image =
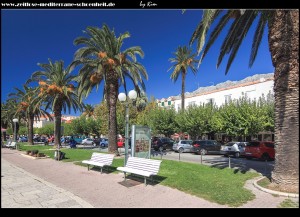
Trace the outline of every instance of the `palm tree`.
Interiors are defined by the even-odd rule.
[[[140,112],[144,110],[147,105],[148,101],[148,99],[146,93],[143,91],[141,91],[140,96],[138,96],[135,103],[136,103],[136,107],[138,112]]]
[[[24,91],[20,90],[21,89],[17,88],[14,89],[18,92],[9,94],[10,97],[18,102],[16,113],[17,114],[24,118],[25,122],[27,122],[28,136],[28,141],[31,145],[35,144],[33,142],[33,126],[35,117],[38,121],[39,120],[41,116],[47,117],[51,120],[53,119],[52,118],[50,114],[42,107],[41,102],[35,103],[37,96],[37,92],[38,88],[34,88],[23,85]]]
[[[217,64],[217,68],[222,61],[225,54],[230,54],[225,73],[227,73],[233,61],[242,42],[252,25],[254,20],[258,18],[258,22],[253,39],[252,48],[249,64],[250,68],[255,60],[255,59],[266,25],[268,28],[268,40],[273,66],[275,67],[274,80],[275,108],[275,129],[276,157],[275,166],[272,175],[272,185],[278,189],[295,191],[293,192],[299,192],[299,10],[276,10],[233,10],[224,12],[221,10],[205,10],[202,19],[192,36],[190,43],[191,44],[197,40],[197,45],[198,53],[204,48],[200,61],[204,58],[210,48],[225,26],[233,19],[228,33],[222,44]],[[207,44],[204,46],[205,37],[210,26],[220,15],[222,16],[217,24],[213,29],[209,37]]]
[[[75,91],[75,87],[73,83],[72,84],[73,80],[76,76],[71,75],[72,69],[70,65],[64,70],[64,62],[61,60],[54,63],[49,59],[49,63],[37,64],[44,70],[34,72],[31,77],[27,82],[28,83],[32,81],[39,81],[39,92],[38,97],[33,103],[38,104],[45,102],[45,109],[51,108],[54,114],[55,128],[54,126],[55,146],[60,147],[61,127],[61,116],[62,110],[65,114],[68,108],[69,114],[72,107],[75,112],[78,110],[82,111],[82,104],[79,99],[77,94]]]
[[[88,116],[86,117],[90,117],[94,115],[94,106],[90,104],[85,104],[84,106],[84,110],[83,115]]]
[[[7,128],[11,126],[12,127],[14,126],[12,121],[15,116],[14,114],[16,109],[16,102],[10,99],[7,99],[5,103],[1,103],[1,128],[7,129]],[[6,131],[3,132],[4,141],[6,141]]]
[[[189,67],[195,75],[197,71],[195,67],[195,63],[199,62],[195,58],[196,54],[192,54],[192,50],[187,47],[188,46],[182,46],[184,47],[179,46],[174,54],[176,58],[171,58],[168,60],[172,63],[175,63],[168,71],[174,68],[170,78],[175,82],[176,82],[180,74],[181,74],[182,79],[181,98],[181,107],[182,111],[184,111],[185,105],[185,80]]]
[[[124,85],[125,93],[127,91],[125,78],[132,81],[133,85],[139,94],[141,89],[145,89],[143,78],[148,79],[147,73],[143,65],[138,62],[136,55],[143,57],[144,53],[140,47],[136,46],[121,50],[124,39],[130,37],[130,35],[127,31],[116,38],[114,30],[110,30],[108,26],[104,24],[102,28],[94,27],[87,27],[85,33],[89,36],[76,38],[74,42],[75,45],[84,45],[84,47],[78,49],[75,54],[75,59],[73,64],[82,66],[79,73],[78,79],[80,91],[80,97],[83,93],[86,98],[94,87],[98,88],[103,80],[104,86],[104,97],[106,101],[109,113],[108,123],[109,129],[108,135],[109,143],[109,152],[114,153],[118,156],[117,141],[117,131],[116,108],[117,99],[120,85]]]

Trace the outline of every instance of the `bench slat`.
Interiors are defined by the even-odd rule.
[[[90,160],[84,160],[81,162],[90,165],[92,165],[101,167],[101,174],[102,172],[102,167],[107,166],[111,166],[113,161],[114,155],[112,154],[93,153]]]
[[[158,172],[160,167],[161,161],[159,160],[147,159],[135,157],[129,157],[128,159],[125,167],[118,167],[117,170],[122,171],[125,173],[124,179],[125,177],[126,179],[126,173],[131,173],[143,176],[145,177],[145,185],[146,183],[146,177],[149,177],[153,175],[157,175]]]

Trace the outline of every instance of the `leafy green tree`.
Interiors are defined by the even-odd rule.
[[[168,109],[158,108],[149,112],[149,125],[153,132],[153,134],[163,134],[168,137],[175,133],[175,127],[173,126],[177,123],[175,123],[175,119],[176,111],[173,109]]]
[[[64,69],[64,61],[56,61],[54,64],[49,58],[49,63],[42,64],[38,64],[42,69],[42,71],[37,71],[32,74],[31,79],[28,80],[28,83],[32,81],[39,81],[40,92],[36,101],[35,100],[36,105],[46,101],[46,109],[50,108],[54,113],[54,118],[55,128],[54,132],[55,142],[54,140],[56,146],[60,147],[61,129],[61,118],[62,110],[65,114],[68,109],[69,114],[72,107],[75,112],[78,110],[82,111],[82,104],[79,99],[77,94],[75,91],[75,87],[73,83],[75,76],[70,75],[73,69],[70,65]]]
[[[217,63],[218,68],[225,55],[229,54],[228,60],[225,73],[229,71],[231,65],[243,41],[256,18],[258,18],[258,23],[255,30],[249,64],[250,68],[253,65],[266,27],[268,27],[268,40],[273,66],[275,67],[274,80],[275,106],[275,141],[276,145],[275,166],[272,175],[272,184],[278,189],[289,190],[293,192],[299,192],[299,91],[299,9],[291,10],[282,9],[272,10],[224,10],[215,9],[204,11],[202,19],[192,36],[190,43],[191,44],[197,41],[197,48],[199,54],[203,47],[201,62],[228,23],[230,25],[228,33],[222,43]],[[206,45],[204,46],[206,35],[212,23],[217,20],[218,22],[212,29]]]
[[[50,123],[46,125],[41,128],[38,129],[38,134],[43,135],[53,135],[54,133],[54,125],[55,127],[54,123]]]
[[[198,62],[197,58],[196,60],[195,58],[196,54],[193,54],[191,49],[185,46],[181,47],[182,46],[179,46],[174,54],[176,58],[170,58],[169,61],[174,64],[168,71],[174,68],[170,78],[175,82],[176,82],[180,74],[181,74],[182,81],[181,96],[181,108],[183,112],[185,108],[185,80],[188,69],[191,69],[194,74],[196,74],[197,70],[194,64]]]
[[[87,37],[80,37],[75,39],[74,45],[84,45],[76,51],[74,65],[80,65],[81,67],[78,78],[80,85],[80,94],[88,96],[91,91],[94,87],[98,88],[102,80],[104,84],[104,94],[108,110],[108,126],[109,130],[108,134],[109,144],[109,152],[119,155],[117,145],[117,122],[116,107],[120,85],[124,85],[125,92],[127,92],[126,79],[131,81],[139,94],[141,89],[145,89],[143,78],[148,79],[148,76],[144,66],[137,61],[137,55],[141,57],[144,55],[142,50],[139,46],[130,47],[124,50],[121,50],[124,40],[130,36],[129,32],[126,32],[118,37],[117,38],[114,31],[110,30],[108,26],[104,24],[102,28],[94,27],[87,27],[86,31]]]

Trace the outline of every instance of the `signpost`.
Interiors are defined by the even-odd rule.
[[[131,156],[143,158],[150,158],[151,150],[151,131],[149,127],[145,126],[141,126],[133,125],[132,128],[131,152]]]

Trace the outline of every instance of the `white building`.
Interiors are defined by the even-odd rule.
[[[51,122],[48,117],[44,116],[40,117],[40,118],[38,121],[37,119],[35,120],[34,121],[33,127],[36,128],[41,128],[48,124],[53,123],[54,123],[54,114],[51,114],[51,116],[53,119]],[[71,123],[73,119],[79,118],[78,117],[78,116],[62,115],[61,119],[62,123]]]
[[[256,100],[263,95],[266,97],[269,93],[273,95],[274,75],[272,72],[267,74],[259,74],[248,77],[240,81],[228,81],[218,84],[214,86],[201,87],[191,93],[187,92],[185,94],[185,108],[191,105],[200,105],[208,103],[213,103],[217,106],[220,106],[229,100],[238,99],[244,96],[252,100]],[[157,100],[158,106],[168,108],[172,106],[178,111],[181,107],[181,95],[176,96],[171,96],[167,98],[163,98],[159,100]]]

